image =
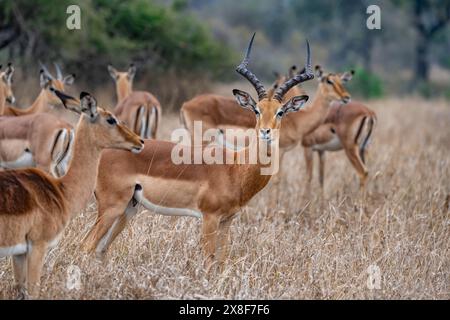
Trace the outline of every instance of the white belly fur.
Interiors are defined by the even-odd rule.
[[[342,145],[340,140],[338,136],[336,135],[334,135],[332,139],[329,141],[323,144],[317,144],[312,147],[313,150],[316,151],[338,151],[342,149]]]
[[[26,243],[22,243],[24,244],[18,244],[13,246],[5,247],[0,247],[0,258],[3,257],[18,255],[25,254],[27,251],[27,247]]]

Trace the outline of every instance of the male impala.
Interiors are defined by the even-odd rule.
[[[11,63],[10,64],[9,62],[7,67],[3,72],[2,69],[2,65],[0,65],[0,115],[2,115],[4,111],[6,103],[12,104],[15,102],[15,98],[11,88],[12,82],[12,77],[14,72],[14,68]]]
[[[53,178],[46,173],[34,168],[0,172],[0,256],[12,256],[14,273],[18,287],[22,293],[27,290],[32,297],[38,293],[38,284],[45,256],[48,248],[54,245],[72,215],[84,209],[91,197],[95,186],[101,151],[106,148],[124,149],[130,151],[140,151],[143,147],[143,143],[140,138],[126,127],[118,123],[112,114],[97,107],[95,99],[88,94],[82,93],[80,97],[82,114],[76,129],[76,136],[74,146],[74,155],[66,175],[61,178]]]
[[[253,164],[205,164],[173,164],[172,151],[177,145],[167,141],[145,140],[145,150],[137,156],[118,151],[106,151],[102,156],[99,168],[99,174],[95,193],[98,201],[98,219],[85,240],[85,245],[88,250],[102,255],[114,239],[123,229],[136,210],[130,210],[130,206],[135,206],[139,203],[153,211],[169,215],[203,216],[203,222],[201,243],[206,257],[205,264],[209,268],[214,260],[217,249],[221,248],[218,258],[219,262],[224,262],[229,228],[235,214],[267,184],[271,175],[261,175],[261,169],[266,166],[259,161]],[[240,106],[252,112],[256,120],[255,128],[259,137],[252,140],[249,148],[238,151],[218,147],[214,150],[228,159],[241,159],[247,157],[252,146],[277,146],[274,132],[280,128],[282,118],[288,113],[298,111],[308,99],[306,95],[294,97],[286,103],[282,103],[283,97],[290,88],[314,77],[311,68],[309,45],[305,73],[297,75],[279,87],[273,98],[268,97],[265,88],[253,73],[247,69],[251,47],[253,42],[252,38],[243,61],[236,70],[252,84],[256,90],[259,102],[255,102],[248,93],[236,89],[232,91]],[[143,198],[133,199],[136,180],[143,184]],[[193,145],[193,149],[203,147]]]
[[[363,104],[359,102],[350,102],[344,105],[340,103],[332,103],[327,117],[324,123],[315,130],[303,138],[302,143],[304,150],[309,185],[309,189],[313,173],[313,151],[317,151],[319,155],[319,177],[320,185],[323,191],[324,177],[325,151],[335,151],[344,150],[350,162],[357,172],[360,180],[360,187],[364,189],[368,174],[368,171],[365,164],[365,151],[374,128],[376,117],[375,113]],[[326,83],[333,85],[341,81],[346,81],[350,80],[353,73],[335,74],[324,74],[320,66],[318,69],[318,80],[322,83]]]
[[[278,201],[280,189],[279,186],[283,168],[281,165],[284,154],[302,141],[303,137],[315,129],[322,124],[328,114],[330,103],[337,100],[347,102],[350,100],[350,95],[343,86],[341,80],[337,80],[333,85],[327,82],[320,82],[314,98],[310,106],[295,113],[288,114],[284,117],[282,122],[283,130],[280,131],[280,169],[273,182],[276,192],[271,195],[271,202]],[[242,111],[234,101],[230,98],[209,94],[198,96],[183,104],[180,113],[181,119],[187,129],[194,135],[204,134],[202,132],[194,132],[198,128],[194,126],[194,121],[201,121],[202,126],[202,130],[216,128],[220,129],[235,128],[249,128],[255,125],[255,119],[248,110]],[[286,102],[294,96],[303,94],[303,90],[297,86],[293,86],[283,97],[281,101]],[[277,85],[277,89],[272,89],[274,99],[279,99],[278,91],[281,86]],[[294,79],[298,74],[289,80]]]
[[[160,122],[161,114],[161,105],[154,95],[145,91],[132,91],[132,83],[136,72],[136,68],[132,63],[127,72],[118,72],[115,68],[108,64],[108,70],[116,85],[116,90],[118,102],[115,108],[115,115],[135,132],[145,139],[151,138],[155,139]]]
[[[0,166],[7,168],[29,167],[35,164],[57,176],[64,174],[65,168],[70,157],[71,146],[73,141],[74,129],[69,123],[62,119],[58,119],[50,115],[47,120],[41,120],[45,118],[32,116],[43,112],[47,115],[50,113],[57,115],[59,113],[51,106],[61,104],[60,99],[53,94],[54,89],[64,90],[64,84],[69,84],[73,82],[74,76],[70,75],[63,78],[59,67],[56,68],[58,77],[54,78],[44,66],[40,73],[40,80],[41,92],[31,107],[24,109],[9,107],[5,109],[5,114],[11,116],[2,119],[0,123],[0,132],[3,132],[0,142]],[[33,135],[34,129],[40,130]],[[26,115],[25,119],[20,118]],[[31,139],[24,139],[25,136]],[[37,121],[32,119],[40,119]]]

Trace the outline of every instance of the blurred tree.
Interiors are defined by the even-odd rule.
[[[392,0],[397,6],[406,8],[411,11],[412,19],[412,23],[417,33],[415,72],[415,80],[417,84],[429,81],[429,72],[430,68],[429,57],[429,53],[432,41],[435,36],[440,31],[444,29],[450,20],[450,0]]]

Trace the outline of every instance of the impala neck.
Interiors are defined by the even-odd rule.
[[[322,124],[328,113],[330,104],[334,99],[328,96],[323,93],[320,85],[310,106],[294,114],[295,119],[298,124],[296,127],[296,134],[299,139],[316,129],[320,124]]]
[[[75,214],[83,210],[87,205],[93,193],[97,177],[98,167],[102,148],[99,147],[94,135],[91,131],[91,124],[86,116],[82,115],[79,120],[76,130],[72,159],[70,163],[69,168],[65,176],[59,179],[67,198],[68,214]]]
[[[121,81],[117,81],[116,84],[116,91],[118,100],[118,104],[119,103],[124,100],[127,96],[131,94],[132,90],[132,85],[131,81],[123,80]]]
[[[261,174],[265,170],[270,173],[270,165],[262,163],[258,155],[258,161],[254,164],[249,164],[250,152],[255,152],[259,155],[261,150],[262,156],[270,158],[279,157],[279,149],[278,142],[275,146],[273,151],[265,142],[260,142],[260,139],[252,139],[248,147],[240,151],[234,152],[235,162],[236,163],[239,156],[241,159],[245,159],[245,164],[235,164],[235,166],[237,173],[237,181],[239,181],[239,185],[241,197],[241,205],[246,203],[257,193],[265,187],[273,174]],[[266,148],[262,151],[259,147],[264,143]]]

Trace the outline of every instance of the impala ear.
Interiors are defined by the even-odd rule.
[[[51,79],[42,68],[40,71],[40,86],[42,89],[46,89],[50,86],[51,82]]]
[[[15,69],[14,68],[12,64],[10,63],[8,63],[7,68],[5,71],[5,80],[9,83],[11,83],[12,77]]]
[[[344,82],[350,81],[352,78],[355,72],[354,70],[349,70],[351,71],[344,72],[341,76],[341,80]]]
[[[74,83],[75,79],[75,74],[71,74],[66,76],[65,76],[63,80],[63,83],[66,85],[72,85]]]
[[[131,64],[130,64],[129,68],[127,74],[128,72],[128,78],[129,80],[133,80],[136,73],[136,67],[133,63]]]
[[[107,67],[109,73],[111,77],[115,80],[117,79],[117,71],[110,63]]]
[[[239,105],[244,108],[249,109],[255,112],[256,108],[256,103],[252,97],[247,92],[236,89],[233,89],[233,94],[235,97]]]
[[[286,103],[283,105],[282,110],[284,113],[295,112],[300,110],[308,100],[309,98],[310,97],[306,95],[302,95],[300,96],[296,96],[292,98]]]
[[[81,112],[82,112],[88,116],[91,122],[95,122],[98,116],[97,107],[97,102],[95,98],[88,93],[86,92],[81,92],[80,95],[80,100]]]

